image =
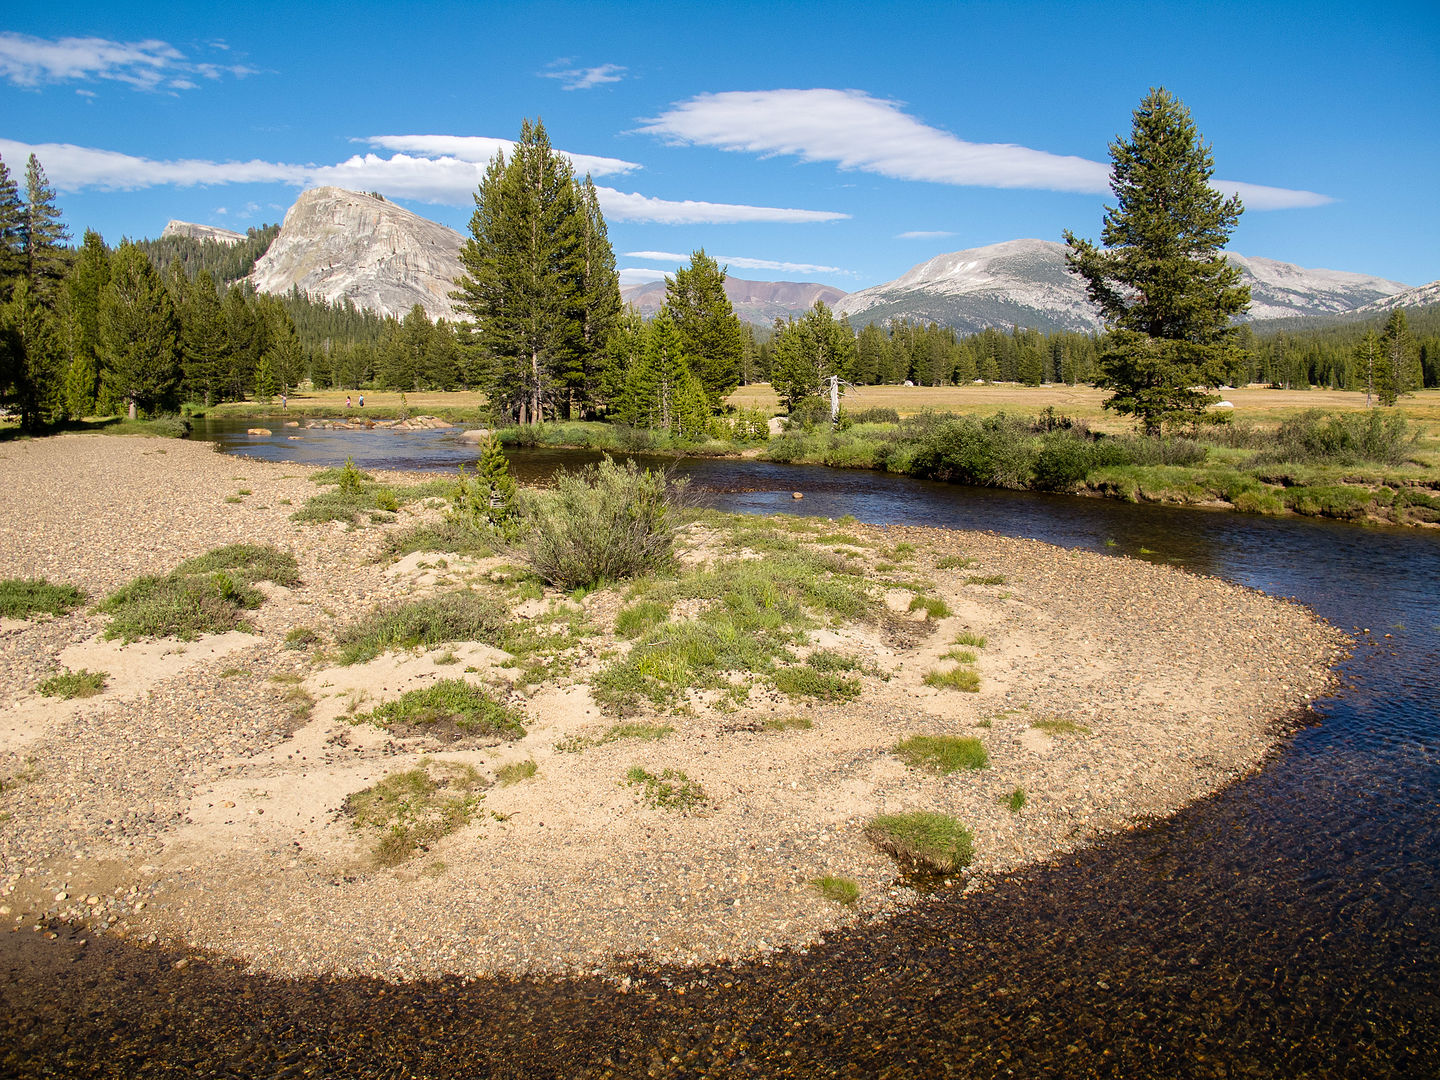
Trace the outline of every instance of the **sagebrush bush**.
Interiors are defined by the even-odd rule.
[[[558,473],[553,491],[525,497],[523,505],[525,559],[544,581],[566,590],[595,586],[602,582],[616,582],[667,567],[673,558],[673,513],[684,496],[685,481],[672,481],[662,472],[639,469],[631,460],[620,466],[608,457],[577,472]]]
[[[1352,465],[1364,462],[1393,465],[1403,464],[1413,451],[1420,432],[1411,429],[1404,415],[1389,410],[1373,409],[1363,413],[1326,414],[1318,410],[1310,410],[1280,424],[1269,445],[1262,448],[1256,459],[1258,463],[1289,462],[1305,464],[1329,464]]]
[[[419,600],[385,606],[339,630],[335,639],[340,663],[347,665],[370,660],[388,650],[433,646],[452,641],[479,641],[498,645],[504,626],[504,611],[495,599],[477,592],[463,589]]]

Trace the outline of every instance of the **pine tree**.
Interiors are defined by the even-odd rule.
[[[102,293],[99,317],[104,365],[103,376],[107,389],[116,400],[129,403],[135,410],[151,413],[175,408],[181,373],[180,327],[177,313],[166,286],[144,253],[133,245],[124,242],[112,257],[111,278]]]
[[[693,252],[689,266],[678,269],[674,277],[666,279],[666,309],[678,331],[694,372],[704,386],[712,408],[718,409],[739,384],[741,364],[744,347],[743,330],[724,288],[727,273],[702,248]]]
[[[704,434],[710,414],[709,402],[702,383],[691,369],[682,338],[668,312],[663,310],[645,327],[642,353],[630,369],[625,389],[616,411],[621,422],[674,434],[684,438],[693,438]]]
[[[829,380],[833,376],[846,380],[855,355],[855,337],[847,320],[836,321],[827,305],[819,300],[800,320],[777,321],[772,376],[772,386],[788,409],[792,410],[803,398],[828,392]]]
[[[25,209],[17,185],[4,161],[0,158],[0,303],[9,298],[15,279],[22,275],[24,264],[21,249]]]
[[[1111,187],[1118,204],[1106,210],[1100,248],[1065,231],[1068,268],[1085,280],[1087,292],[1111,330],[1102,357],[1097,385],[1113,391],[1105,406],[1138,419],[1147,433],[1157,433],[1167,421],[1196,419],[1219,397],[1193,388],[1222,386],[1240,359],[1233,343],[1233,319],[1248,308],[1249,291],[1221,251],[1244,208],[1237,196],[1226,200],[1209,185],[1214,171],[1211,151],[1201,140],[1185,106],[1163,89],[1152,89],[1135,112],[1130,141],[1117,138],[1109,147],[1113,167]]]
[[[1366,409],[1370,408],[1376,395],[1381,394],[1383,403],[1383,393],[1381,386],[1385,376],[1382,352],[1379,339],[1372,328],[1356,345],[1353,354],[1353,368],[1357,388],[1364,388],[1366,395]]]
[[[1382,405],[1393,406],[1399,396],[1411,394],[1422,385],[1422,373],[1419,352],[1408,328],[1407,318],[1403,308],[1397,308],[1391,314],[1379,339],[1381,360],[1380,401]]]
[[[110,254],[99,234],[87,228],[81,247],[59,292],[57,307],[57,320],[61,331],[63,360],[65,364],[65,392],[66,412],[75,418],[95,415],[99,411],[101,392],[101,345],[99,313],[101,295],[110,278]]]
[[[539,422],[565,398],[586,349],[584,311],[586,225],[583,198],[568,160],[552,150],[542,123],[525,121],[511,159],[499,152],[491,162],[476,194],[469,238],[460,251],[464,274],[454,295],[476,322],[475,336],[491,367],[486,389],[494,409],[523,423]]]
[[[20,232],[21,248],[25,274],[38,294],[45,296],[64,275],[65,257],[62,245],[71,237],[61,221],[61,213],[55,204],[55,194],[37,157],[32,153],[29,157],[26,170],[26,196]]]
[[[202,402],[207,409],[220,398],[226,370],[228,339],[225,311],[209,270],[201,270],[187,284],[181,305],[184,382],[185,394]]]
[[[36,431],[64,415],[63,387],[55,321],[51,310],[35,292],[24,276],[16,280],[9,299],[0,309],[0,403],[19,413],[22,431]]]
[[[580,186],[584,248],[584,278],[580,294],[583,346],[578,365],[573,363],[566,379],[574,408],[592,408],[609,359],[608,342],[619,324],[622,306],[614,253],[608,237],[608,230],[600,208],[595,186],[588,174]]]

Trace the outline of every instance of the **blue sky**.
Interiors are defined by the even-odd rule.
[[[701,246],[748,279],[824,281],[850,291],[889,280],[932,255],[1020,237],[1099,236],[1109,140],[1129,132],[1131,112],[1150,86],[1164,85],[1187,104],[1216,158],[1216,180],[1235,185],[1248,205],[1230,245],[1245,254],[1423,284],[1440,276],[1440,4],[1398,2],[1367,9],[1347,3],[723,3],[523,3],[379,4],[363,3],[27,5],[0,18],[0,156],[17,178],[35,147],[74,234],[95,227],[108,240],[157,235],[170,217],[239,229],[280,219],[301,189],[321,182],[380,192],[421,214],[465,231],[479,174],[496,147],[517,136],[522,118],[542,116],[554,144],[594,174],[625,281],[659,277]]]

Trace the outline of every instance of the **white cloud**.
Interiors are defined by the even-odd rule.
[[[671,275],[671,272],[648,268],[620,268],[618,272],[620,286],[648,283],[663,280]]]
[[[40,159],[57,191],[70,192],[91,188],[103,190],[130,190],[165,185],[185,186],[267,182],[287,183],[297,187],[328,185],[377,191],[392,197],[453,206],[468,205],[484,174],[484,165],[451,157],[429,158],[397,153],[387,158],[374,154],[356,155],[335,165],[293,164],[255,160],[223,162],[193,159],[163,161],[65,143],[27,144],[0,138],[0,159],[23,162],[32,151]],[[750,222],[818,222],[849,217],[842,213],[685,200],[673,201],[596,186],[604,212],[611,220],[668,224],[720,224]]]
[[[110,80],[144,91],[195,89],[194,77],[216,80],[227,74],[239,77],[255,73],[256,68],[235,64],[223,65],[193,61],[172,45],[154,38],[135,42],[118,42],[96,37],[70,37],[51,40],[8,31],[0,33],[0,77],[21,87],[37,87],[43,84],[80,80]]]
[[[562,88],[567,91],[591,89],[595,86],[622,81],[628,69],[624,66],[607,63],[593,67],[543,71],[539,73],[541,77],[561,80],[564,84]],[[569,61],[557,61],[556,64],[565,64]]]
[[[942,238],[954,236],[955,232],[940,230],[913,230],[900,233],[896,238],[903,239],[923,239]]]
[[[810,223],[845,219],[851,215],[837,212],[718,203],[690,200],[672,201],[596,186],[603,212],[612,220],[641,223],[670,224],[727,224],[760,222],[779,223]]]
[[[508,156],[513,153],[515,143],[511,140],[477,136],[431,135],[379,135],[356,140],[385,149],[415,153],[429,157],[452,157],[461,161],[478,163],[488,165],[497,152],[503,151]],[[557,150],[570,160],[579,175],[589,174],[595,176],[625,174],[641,168],[639,164],[609,157],[579,154],[564,150]]]
[[[669,111],[644,123],[640,130],[673,142],[765,155],[793,155],[806,162],[831,161],[841,168],[859,170],[897,179],[970,186],[1035,189],[1092,194],[1109,193],[1109,165],[1076,156],[1058,155],[1013,144],[969,142],[906,115],[899,102],[877,98],[858,90],[813,89],[709,93],[675,104]],[[1332,200],[1314,193],[1217,180],[1217,191],[1241,190],[1249,208],[1268,209],[1319,205]]]
[[[719,265],[747,269],[759,269],[789,272],[812,272],[843,274],[851,272],[837,267],[804,263],[786,262],[739,256],[713,255]],[[687,264],[692,256],[687,254],[652,251],[625,252],[625,257],[655,260],[672,260],[680,264]]]

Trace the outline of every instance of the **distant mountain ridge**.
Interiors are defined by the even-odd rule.
[[[209,240],[228,245],[233,245],[246,239],[246,234],[213,226],[170,219],[159,238],[182,237],[203,241]]]
[[[778,282],[751,281],[727,275],[724,288],[735,312],[742,320],[768,326],[776,319],[800,314],[812,308],[818,299],[832,307],[848,294],[837,288],[817,283],[784,281]],[[665,305],[666,287],[664,280],[623,287],[621,293],[623,302],[634,305],[644,316],[652,316]]]
[[[939,323],[966,332],[1017,325],[1048,331],[1068,330],[1086,332],[1099,330],[1102,325],[1079,280],[1065,269],[1065,244],[1035,239],[1021,239],[936,256],[916,266],[896,280],[848,295],[835,308],[857,325],[901,319]],[[1279,261],[1227,253],[1253,291],[1249,319],[1345,313],[1408,289],[1403,283],[1342,271],[1306,269]]]

